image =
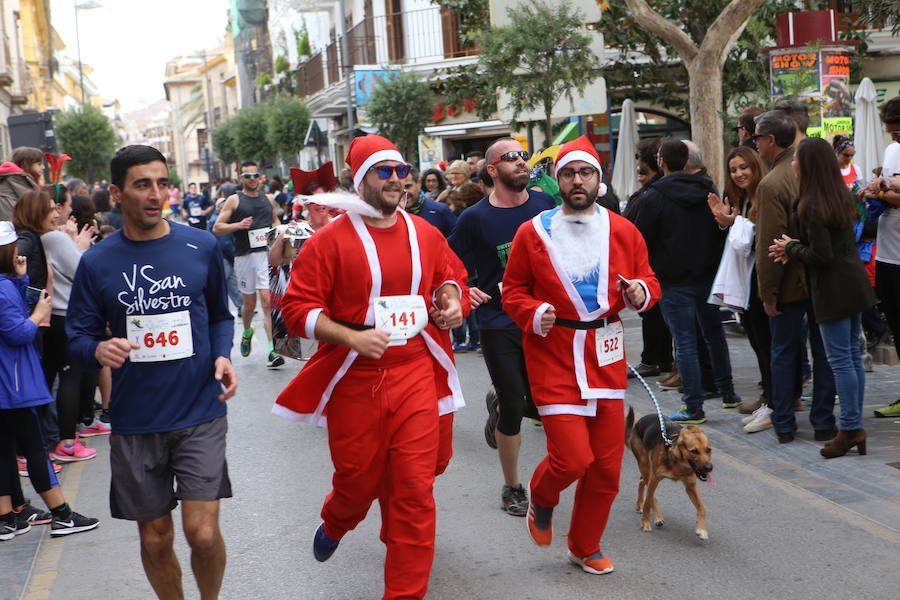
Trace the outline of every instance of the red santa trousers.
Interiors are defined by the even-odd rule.
[[[546,434],[548,454],[536,468],[531,481],[531,498],[538,506],[555,507],[559,502],[560,493],[577,480],[577,485],[568,537],[568,547],[574,555],[581,558],[589,556],[600,549],[600,541],[606,525],[612,504],[618,492],[625,437],[623,400],[598,400],[597,414],[593,417],[568,414],[546,415],[541,418]]]
[[[433,490],[439,443],[439,421],[432,367],[429,358],[418,359],[381,368],[351,368],[336,386],[327,408],[329,445],[335,469],[332,492],[327,496],[321,512],[327,536],[338,541],[365,517],[372,503],[384,489],[388,490],[387,500],[391,517],[385,565],[385,599],[420,599],[425,596],[434,552],[435,526],[435,508]]]

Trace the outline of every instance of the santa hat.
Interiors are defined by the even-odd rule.
[[[556,163],[555,168],[557,173],[561,169],[567,164],[574,161],[582,161],[586,162],[601,172],[601,167],[599,157],[592,143],[587,136],[583,135],[576,139],[568,142],[562,145],[556,158]]]
[[[559,171],[569,163],[576,161],[582,161],[587,163],[597,169],[598,173],[602,180],[602,168],[600,164],[599,156],[593,144],[586,135],[582,135],[574,140],[564,143],[560,149],[556,159],[555,171],[558,179]],[[598,196],[604,196],[607,192],[607,186],[601,181],[598,192]]]
[[[346,162],[351,168],[353,179],[354,189],[358,189],[369,169],[377,163],[389,160],[405,163],[404,159],[394,144],[389,140],[381,136],[370,134],[353,139],[346,158]]]
[[[299,195],[302,195],[310,184],[316,184],[320,185],[328,192],[333,191],[337,185],[333,168],[333,162],[327,161],[315,171],[305,171],[295,167],[290,167],[290,174],[294,192]]]

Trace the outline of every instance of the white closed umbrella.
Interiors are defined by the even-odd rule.
[[[874,86],[870,78],[864,77],[861,82],[855,94],[854,141],[856,151],[855,162],[860,171],[864,183],[871,181],[874,177],[872,170],[882,166],[884,147],[884,138],[876,102],[877,94]]]
[[[627,99],[623,103],[621,113],[612,182],[612,187],[622,202],[626,201],[639,187],[636,172],[636,163],[635,154],[638,141],[638,128],[635,115],[633,100]]]

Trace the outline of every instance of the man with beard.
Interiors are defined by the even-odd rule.
[[[384,502],[382,531],[387,548],[384,598],[424,598],[434,553],[435,507],[432,490],[440,450],[439,417],[462,405],[461,389],[446,335],[438,330],[459,326],[464,315],[459,296],[466,291],[464,270],[439,231],[424,221],[396,209],[403,193],[402,184],[410,169],[392,142],[375,134],[354,139],[346,156],[359,197],[343,195],[335,200],[347,213],[316,233],[301,248],[298,260],[305,268],[293,270],[282,304],[283,317],[291,333],[320,341],[316,353],[277,399],[273,412],[282,417],[323,426],[327,417],[329,446],[335,470],[313,543],[314,558],[323,562],[331,557],[343,537],[363,520],[372,502],[380,496]],[[315,200],[329,206],[335,197],[323,194]]]
[[[514,516],[525,516],[528,504],[527,495],[518,475],[518,456],[521,443],[520,427],[526,409],[532,402],[522,349],[522,331],[504,311],[500,298],[500,287],[513,238],[519,226],[542,211],[553,208],[555,200],[547,194],[526,189],[531,175],[526,161],[529,155],[518,141],[511,138],[502,138],[495,141],[486,151],[487,170],[495,185],[493,192],[463,212],[449,240],[451,248],[476,269],[479,287],[469,288],[471,307],[477,307],[483,355],[496,395],[488,394],[488,417],[484,435],[489,446],[497,449],[505,482],[501,494],[501,509]]]
[[[244,327],[240,347],[241,356],[246,357],[250,355],[254,329],[251,325],[259,294],[265,332],[268,343],[267,367],[276,368],[284,365],[284,358],[274,352],[272,330],[267,253],[268,245],[267,235],[272,226],[280,224],[277,214],[277,204],[261,191],[260,174],[256,162],[244,161],[240,166],[242,187],[233,195],[227,198],[213,227],[213,233],[217,235],[234,233],[234,269],[243,301],[241,316]]]
[[[578,482],[568,538],[568,559],[592,575],[612,572],[614,563],[601,552],[600,542],[618,486],[625,438],[623,404],[627,384],[623,329],[618,313],[627,307],[642,313],[660,298],[659,284],[649,266],[646,246],[640,232],[626,219],[594,203],[603,190],[599,157],[589,139],[585,135],[561,146],[556,173],[563,201],[562,206],[539,214],[520,227],[513,242],[503,283],[503,307],[524,330],[523,344],[534,400],[546,431],[548,453],[532,474],[527,527],[534,541],[542,547],[552,543],[552,514],[563,490]]]

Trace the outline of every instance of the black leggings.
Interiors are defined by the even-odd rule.
[[[59,376],[59,383],[56,400],[60,439],[74,439],[77,421],[93,415],[93,405],[99,370],[85,369],[76,361],[71,359],[68,353],[68,347],[65,329],[65,317],[52,314],[49,328],[44,338],[44,349],[42,364],[48,386],[52,390],[54,379]]]
[[[0,496],[12,495],[14,507],[23,503],[22,494],[16,463],[17,452],[27,459],[29,476],[36,492],[43,493],[59,485],[49,460],[39,419],[35,407],[14,409],[0,409],[0,431],[4,432],[0,437]]]
[[[742,323],[750,344],[756,356],[763,389],[762,395],[770,402],[772,397],[772,385],[771,352],[772,341],[769,320],[762,303],[758,296],[758,289],[756,272],[754,268],[751,274],[751,285],[749,306],[742,316]]]
[[[670,367],[673,363],[672,337],[663,317],[659,304],[655,304],[652,308],[640,314],[642,330],[643,346],[641,357],[641,362],[647,365],[659,365]]]
[[[522,332],[518,329],[513,330],[481,330],[480,334],[484,360],[498,398],[499,408],[499,417],[497,429],[500,433],[510,436],[519,434],[523,416],[538,418],[532,399],[522,346]]]
[[[876,294],[880,303],[880,307],[884,314],[894,338],[894,347],[900,355],[900,265],[876,261]]]

